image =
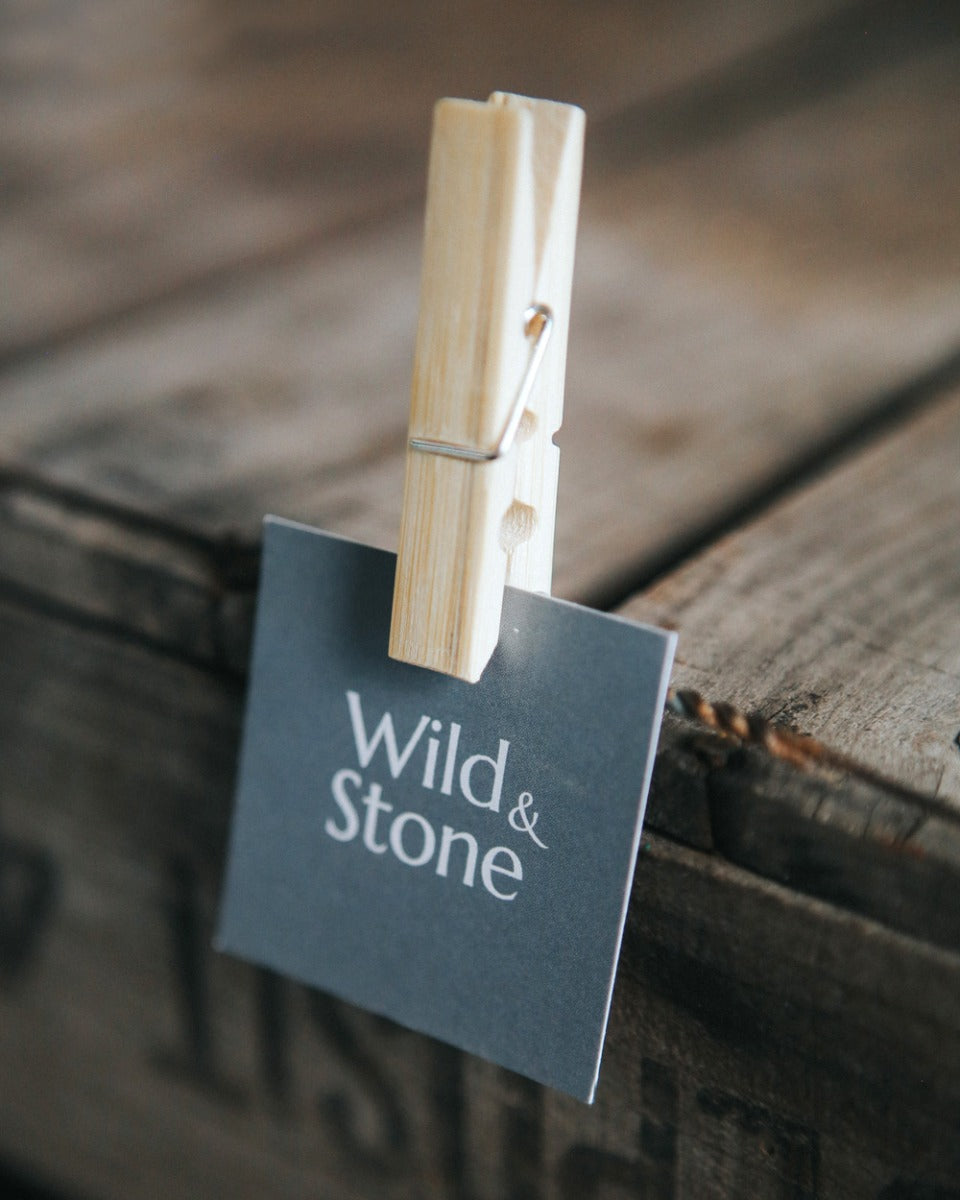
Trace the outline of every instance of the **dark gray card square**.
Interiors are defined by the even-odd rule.
[[[472,685],[387,658],[395,556],[268,517],[240,773],[218,939],[219,946],[583,1099],[593,1097],[675,635],[541,596],[507,589],[499,648],[480,682]]]

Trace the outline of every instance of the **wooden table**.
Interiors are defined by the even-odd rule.
[[[470,1200],[720,1196],[945,1200],[960,1193],[960,8],[944,0],[525,3],[207,3],[89,0],[68,8],[22,0],[0,11],[0,1153],[9,1177],[62,1197],[453,1197]],[[557,541],[556,594],[677,627],[681,643],[630,911],[598,1103],[584,1106],[210,950],[235,760],[262,515],[269,510],[390,548],[398,522],[430,106],[440,94],[482,97],[497,87],[581,103],[590,119],[570,351]]]

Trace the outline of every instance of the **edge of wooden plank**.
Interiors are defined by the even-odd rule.
[[[960,1107],[960,1040],[955,1019],[960,956],[755,874],[724,859],[651,834],[645,838],[634,883],[598,1107],[592,1111],[333,1001],[323,1002],[320,1034],[294,985],[212,954],[205,938],[218,887],[229,804],[230,762],[226,744],[239,716],[240,691],[167,659],[153,679],[149,652],[69,630],[52,631],[36,615],[2,612],[17,649],[14,687],[2,698],[6,722],[22,733],[2,765],[11,784],[3,814],[6,836],[59,854],[66,888],[61,922],[4,999],[4,1062],[22,1088],[8,1093],[2,1147],[55,1171],[67,1163],[89,1189],[140,1195],[171,1166],[179,1184],[224,1171],[252,1193],[273,1170],[277,1195],[298,1195],[305,1175],[335,1182],[353,1175],[364,1194],[399,1195],[434,1170],[437,1120],[448,1137],[464,1137],[458,1168],[503,1171],[521,1159],[548,1181],[550,1197],[580,1196],[591,1179],[631,1180],[653,1163],[636,1160],[638,1111],[657,1116],[657,1079],[680,1091],[684,1108],[672,1116],[677,1172],[746,1169],[766,1186],[823,1171],[805,1194],[881,1196],[892,1177],[938,1183],[960,1164],[954,1130]],[[386,1157],[382,1178],[365,1171],[371,1145],[317,1106],[317,1094],[378,1118],[394,1095],[406,1114],[424,1113],[403,1142],[411,1153]],[[102,1157],[102,1112],[130,1111],[140,1113],[123,1144],[142,1169],[138,1189],[108,1173],[116,1163]],[[498,1098],[517,1090],[534,1097],[544,1141],[502,1140]],[[198,1063],[182,989],[183,956],[205,984],[200,999],[211,1051]],[[256,1055],[268,1045],[290,1069],[282,1110]],[[457,1078],[457,1112],[436,1103],[435,1053]],[[796,1159],[770,1161],[761,1134],[788,1133],[786,1148],[805,1152]],[[34,678],[40,658],[56,680],[17,703],[17,684]],[[51,1115],[93,1094],[99,1104],[48,1132]],[[166,940],[182,923],[180,957],[165,961]],[[866,1189],[857,1171],[867,1165],[875,1186]],[[36,754],[33,730],[49,753]]]
[[[647,826],[679,843],[714,854],[747,871],[952,952],[960,952],[960,913],[953,902],[960,873],[960,820],[954,812],[921,796],[911,797],[901,789],[831,769],[804,768],[775,757],[761,746],[753,746],[668,711],[664,718],[647,813]]]

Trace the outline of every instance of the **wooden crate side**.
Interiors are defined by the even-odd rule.
[[[240,684],[132,645],[4,604],[1,612],[6,684],[0,698],[0,830],[5,881],[0,986],[0,1150],[79,1191],[98,1196],[302,1195],[305,1188],[346,1196],[568,1197],[623,1192],[669,1196],[726,1194],[887,1197],[894,1186],[948,1186],[957,1164],[960,958],[764,879],[722,859],[652,835],[645,840],[634,891],[598,1104],[591,1110],[323,996],[214,953],[210,945],[223,854],[241,702]]]

